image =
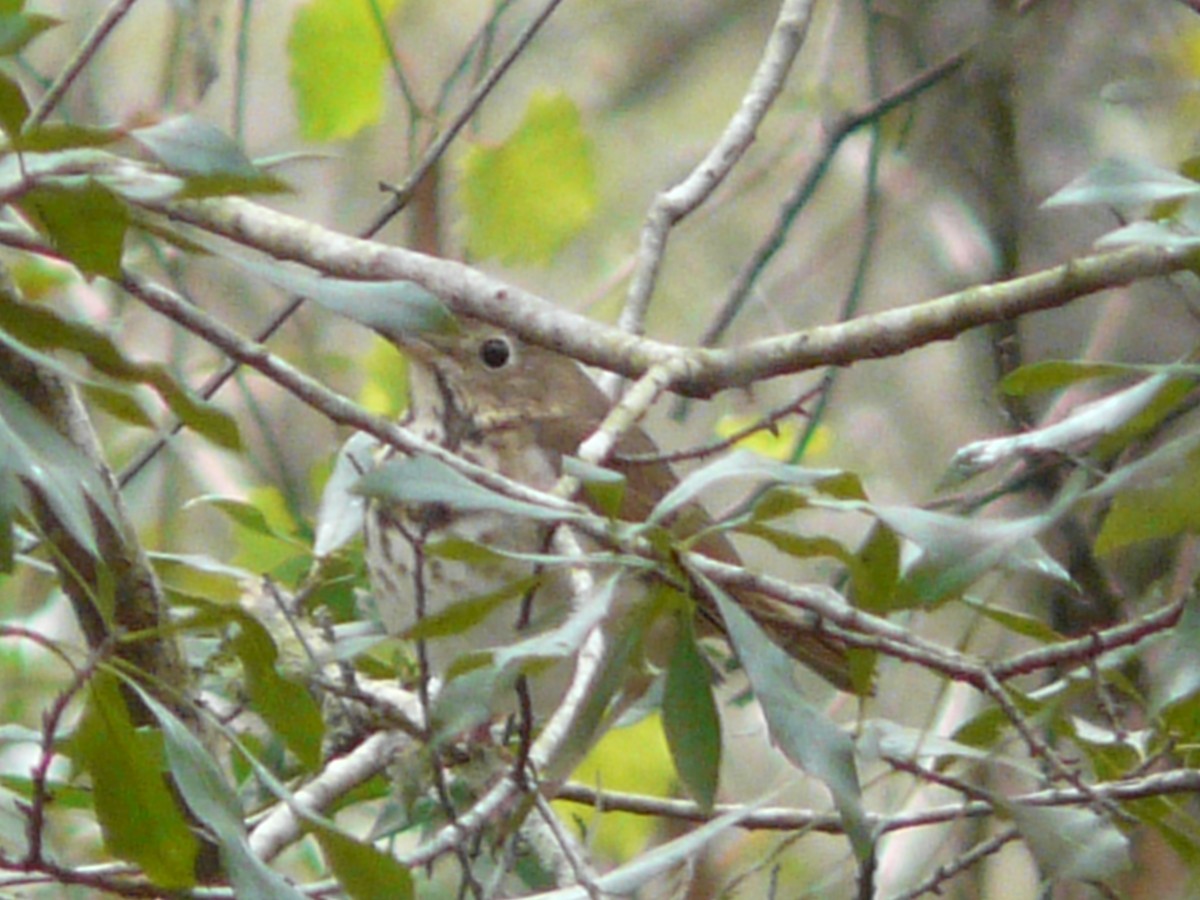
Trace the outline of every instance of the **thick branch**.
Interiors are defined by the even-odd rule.
[[[107,496],[108,513],[92,508],[95,550],[84,545],[60,515],[58,507],[43,496],[38,485],[28,485],[31,515],[52,550],[51,559],[89,645],[95,649],[111,647],[114,654],[144,676],[148,685],[158,693],[158,686],[168,687],[162,698],[186,721],[196,721],[189,708],[173,699],[186,693],[188,672],[177,644],[163,634],[167,613],[160,585],[125,511],[111,471],[104,458],[84,406],[74,390],[61,377],[5,345],[0,345],[0,378],[77,450],[98,476],[94,482]],[[147,724],[153,719],[133,693],[126,695],[136,722]],[[101,614],[97,598],[112,597],[111,620]],[[129,641],[113,640],[128,634],[139,634],[141,639]],[[11,284],[0,282],[0,290],[12,290]]]
[[[298,262],[334,277],[363,280],[411,280],[438,295],[454,310],[505,327],[533,343],[553,348],[581,361],[630,377],[640,377],[654,366],[674,359],[672,391],[691,396],[709,396],[722,390],[747,386],[760,380],[828,366],[899,355],[926,344],[950,339],[979,326],[1062,306],[1085,295],[1186,269],[1192,255],[1186,250],[1139,246],[1085,257],[1045,271],[1004,282],[974,287],[945,297],[759,341],[730,350],[697,350],[632,336],[560,308],[546,300],[464,264],[352,238],[239,198],[154,205],[154,210],[282,260]]]

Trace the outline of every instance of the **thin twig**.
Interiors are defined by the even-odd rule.
[[[961,50],[866,106],[843,116],[826,136],[817,159],[781,205],[777,220],[749,261],[741,269],[731,285],[713,320],[700,339],[700,346],[711,347],[719,343],[741,309],[762,272],[782,247],[796,217],[812,196],[828,171],[832,161],[842,143],[860,128],[875,123],[888,113],[922,93],[959,69],[967,59],[970,50]]]
[[[540,29],[564,0],[549,0],[543,8],[517,37],[510,48],[474,89],[459,113],[446,129],[428,149],[416,167],[399,187],[391,188],[395,196],[365,231],[368,236],[376,234],[397,214],[406,206],[415,188],[426,174],[441,158],[462,129],[473,117],[480,106],[519,57]]]
[[[805,38],[812,13],[812,0],[785,0],[764,50],[763,56],[737,111],[701,163],[682,181],[655,199],[643,228],[635,271],[617,327],[629,333],[641,333],[648,306],[665,253],[670,229],[697,208],[722,184],[754,139],[758,128],[779,95]]]
[[[60,101],[62,97],[99,49],[100,46],[120,21],[130,10],[138,0],[115,0],[82,42],[71,59],[28,116],[24,126],[25,131],[31,129],[43,123]]]

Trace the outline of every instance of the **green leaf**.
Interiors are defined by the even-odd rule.
[[[861,803],[861,795],[851,739],[821,711],[806,701],[794,678],[794,663],[782,649],[770,641],[754,620],[718,586],[698,572],[691,571],[692,578],[717,602],[731,644],[745,670],[768,725],[773,743],[796,765],[822,781],[829,789],[844,821],[847,834],[858,858],[866,859],[873,849],[870,831]]]
[[[321,847],[322,851],[342,890],[353,900],[404,900],[415,896],[411,873],[393,857],[380,851],[370,844],[358,841],[337,830],[320,825],[310,825],[312,833]]]
[[[1195,383],[1192,378],[1172,377],[1168,371],[1161,371],[1132,385],[1073,408],[1068,415],[1048,425],[1014,435],[977,441],[960,448],[952,460],[950,480],[956,482],[972,477],[979,472],[1018,459],[1056,454],[1080,454],[1093,451],[1100,459],[1107,459],[1123,449],[1132,441],[1154,429],[1192,393]]]
[[[314,770],[320,764],[324,725],[319,705],[304,686],[282,677],[275,668],[279,654],[271,635],[255,618],[239,612],[235,618],[241,632],[229,643],[231,648],[241,661],[246,677],[246,688],[251,706],[296,756],[307,770]]]
[[[12,136],[12,148],[23,151],[43,153],[71,149],[107,146],[123,138],[125,133],[116,128],[97,127],[57,122],[52,122],[40,125],[18,135]]]
[[[380,120],[384,107],[384,77],[389,58],[389,48],[367,0],[310,0],[295,12],[288,40],[289,74],[303,138],[314,141],[330,141],[348,138]],[[380,18],[388,17],[398,4],[398,0],[375,0]]]
[[[662,708],[663,725],[677,773],[688,791],[704,810],[712,809],[717,790],[721,757],[721,729],[711,681],[711,673],[695,642],[689,617],[683,624],[682,633],[677,637],[665,680]]]
[[[884,612],[890,609],[900,575],[901,543],[896,533],[882,522],[876,522],[850,565],[851,583],[850,597],[854,606],[870,612]]]
[[[1131,867],[1130,842],[1113,823],[1087,808],[1058,808],[1015,805],[1010,810],[1013,819],[1025,839],[1025,845],[1034,855],[1043,874],[1054,880],[1078,880],[1102,883]]]
[[[555,509],[511,498],[477,484],[439,460],[424,456],[393,458],[365,475],[355,487],[355,491],[367,497],[392,503],[415,504],[441,503],[453,510],[498,512],[533,520],[566,521],[581,518],[582,514],[562,509]]]
[[[222,862],[236,896],[260,898],[264,900],[304,900],[304,896],[254,854],[248,844],[240,806],[236,795],[211,755],[174,715],[139,687],[138,692],[162,728],[167,760],[176,785],[189,808],[214,836],[219,848]]]
[[[80,383],[80,388],[87,399],[89,404],[128,424],[147,429],[154,429],[157,425],[131,391],[125,389],[112,387],[94,382]]]
[[[426,616],[404,631],[402,636],[410,640],[442,638],[464,633],[488,620],[498,609],[523,597],[537,586],[539,578],[532,576],[513,581],[496,590],[477,596],[464,598],[448,605],[435,614]]]
[[[1064,640],[1064,636],[1038,618],[1014,610],[1004,609],[982,602],[970,596],[963,596],[962,602],[982,615],[1012,632],[1047,644]]]
[[[1144,160],[1124,159],[1109,159],[1098,164],[1093,169],[1064,186],[1042,204],[1047,208],[1083,205],[1098,205],[1124,207],[1145,205],[1193,196],[1200,192],[1200,186],[1197,182]]]
[[[910,507],[876,505],[869,507],[887,526],[919,547],[923,553],[905,572],[896,600],[900,607],[935,604],[963,590],[985,573],[995,568],[1034,573],[1070,584],[1070,575],[1037,541],[1038,534],[1059,519],[1069,506],[1068,500],[1060,500],[1044,514],[1008,521],[972,519]]]
[[[69,187],[62,184],[41,184],[29,191],[20,199],[20,206],[36,223],[54,247],[87,277],[99,275],[118,281],[121,275],[121,260],[128,223],[128,212],[125,205],[110,191],[93,179],[84,179],[80,187]]]
[[[765,458],[750,451],[737,450],[690,473],[659,501],[646,521],[647,525],[657,524],[670,518],[677,510],[699,500],[716,485],[735,479],[749,480],[757,485],[765,483],[778,484],[811,492],[822,492],[827,484],[836,486],[839,498],[845,493],[844,472],[834,469],[812,469],[790,465]]]
[[[848,550],[832,537],[821,536],[813,537],[802,535],[754,522],[750,522],[735,528],[737,532],[747,534],[765,541],[776,549],[793,557],[803,559],[826,556],[848,563],[853,559]]]
[[[112,523],[116,518],[106,487],[89,461],[47,422],[43,416],[5,384],[0,381],[0,471],[8,472],[5,485],[12,488],[15,478],[37,489],[41,498],[51,509],[57,522],[82,546],[93,554],[97,553],[91,509],[96,509]]]
[[[155,884],[164,888],[186,888],[194,884],[194,866],[199,846],[163,775],[160,756],[148,741],[149,735],[140,735],[134,728],[114,675],[99,671],[89,684],[87,705],[73,742],[76,759],[91,776],[96,816],[110,852],[141,867]]]
[[[240,449],[240,443],[235,420],[218,407],[198,398],[178,382],[163,365],[132,360],[109,336],[85,322],[64,318],[48,307],[22,302],[0,292],[0,330],[31,347],[77,352],[98,370],[115,379],[143,383],[153,388],[177,417],[190,428],[219,446],[229,449]]]
[[[181,197],[202,197],[231,194],[288,192],[290,188],[284,181],[255,165],[231,138],[215,126],[189,115],[184,115],[150,126],[131,131],[130,136],[149,150],[170,173],[184,177],[185,182]]]
[[[537,93],[531,98],[522,123],[502,144],[492,147],[474,146],[463,159],[462,187],[470,251],[476,256],[493,257],[505,263],[546,263],[592,220],[598,198],[591,144],[582,129],[577,106],[563,94]]]
[[[1101,558],[1138,542],[1200,532],[1200,450],[1193,450],[1177,470],[1164,479],[1119,494],[1112,502],[1095,543],[1095,551]]]
[[[45,31],[60,24],[61,20],[44,14],[17,12],[6,12],[0,16],[0,56],[12,56],[24,49],[32,40]]]
[[[0,71],[0,127],[10,140],[18,136],[30,112],[30,108],[23,90],[17,81],[4,73]],[[3,19],[8,17],[0,16],[0,28],[2,28]]]
[[[1041,392],[1060,389],[1082,381],[1104,378],[1137,376],[1146,372],[1144,367],[1110,363],[1089,363],[1059,360],[1050,360],[1020,367],[1005,377],[1000,384],[1000,391],[1009,396],[1026,396]]]
[[[613,470],[585,462],[574,456],[565,456],[563,460],[563,473],[579,479],[592,505],[604,515],[614,519],[618,517],[624,500],[626,488],[626,479],[624,475]]]

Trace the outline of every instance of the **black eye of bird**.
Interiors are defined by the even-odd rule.
[[[512,349],[508,340],[502,337],[489,337],[482,342],[479,349],[480,357],[485,366],[491,369],[499,369],[508,363],[512,355]]]

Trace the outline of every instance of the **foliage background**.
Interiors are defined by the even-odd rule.
[[[783,94],[728,183],[673,233],[646,325],[648,333],[687,346],[699,340],[731,283],[776,222],[781,200],[819,163],[829,167],[723,341],[729,345],[925,300],[973,284],[1013,278],[1084,254],[1119,222],[1108,207],[1042,209],[1042,200],[1105,157],[1126,155],[1174,168],[1195,151],[1199,18],[1181,2],[848,2],[822,3]],[[720,0],[669,3],[606,1],[559,8],[445,154],[438,186],[380,232],[379,240],[459,259],[597,319],[615,321],[625,297],[643,222],[655,195],[683,177],[711,145],[740,101],[778,10],[776,3]],[[378,182],[401,184],[489,66],[541,4],[405,0],[378,4],[392,45],[374,43],[365,5],[333,1],[188,4],[134,3],[65,96],[59,115],[72,122],[130,127],[187,112],[221,127],[295,188],[268,204],[348,234],[362,231],[386,203]],[[1192,352],[1197,328],[1191,282],[1149,281],[899,356],[840,371],[803,462],[856,471],[876,502],[929,502],[955,450],[970,441],[1059,416],[1094,389],[1087,384],[1027,408],[997,396],[998,369],[1054,358],[1168,363]],[[344,432],[255,375],[240,374],[216,398],[238,421],[246,447],[234,453],[186,432],[124,492],[141,540],[151,549],[198,555],[286,578],[304,570],[321,488]],[[223,358],[99,279],[87,283],[21,253],[6,258],[28,296],[100,326],[132,356],[164,362],[184,383],[199,385]],[[271,340],[272,352],[377,411],[396,412],[403,403],[403,368],[382,340],[310,303]],[[512,246],[496,247],[477,237],[487,217],[527,199],[530,192],[475,182],[483,155],[497,147],[547,98],[561,98],[546,163],[529,175],[550,179],[574,171],[574,225],[562,243],[547,231],[569,217],[560,208]],[[138,238],[127,243],[126,265],[153,272],[242,333],[255,333],[282,303],[281,293],[218,259],[193,259]],[[693,895],[713,895],[732,874],[767,859],[759,886],[778,876],[783,894],[843,895],[853,878],[843,841],[805,834],[774,875],[763,835],[734,836],[707,858]],[[865,716],[947,736],[981,709],[979,697],[915,667],[885,659]],[[665,401],[650,413],[650,429],[664,446],[685,447],[714,437],[724,417],[772,408],[820,382],[817,371],[689,405],[681,423]],[[983,597],[1075,634],[1125,617],[1039,579],[1004,577],[984,582]],[[769,747],[753,710],[730,708],[724,789],[733,800],[798,778]],[[73,2],[30,4],[64,22],[35,41],[11,70],[33,94],[81,44],[105,4]],[[26,643],[2,646],[5,721],[34,729],[63,677]],[[67,639],[70,616],[52,577],[20,567],[0,584],[2,618]],[[1129,896],[1188,896],[1196,863],[1151,831],[1141,833],[1121,889]],[[933,613],[905,613],[901,625],[991,658],[1030,643],[954,603]],[[1038,897],[1039,872],[1026,846],[1014,842],[951,884],[960,896]],[[840,118],[960,51],[965,59],[946,78],[822,156]],[[1167,540],[1144,545],[1104,565],[1122,597],[1140,600],[1184,552]],[[934,854],[906,852],[902,837],[880,849],[880,896],[894,896],[933,873]],[[867,772],[869,807],[894,811],[930,804],[930,786]],[[95,421],[109,462],[118,471],[148,444],[147,431],[98,411]],[[1017,515],[1044,509],[1052,490],[1035,483],[1009,493],[989,514]],[[57,823],[83,860],[104,857],[86,814]],[[758,550],[749,562],[806,579],[833,577],[828,560],[801,566]],[[272,529],[248,528],[208,495],[245,499],[265,513]],[[867,523],[837,516],[806,520],[803,527],[857,542]],[[986,834],[983,825],[940,832],[941,863]],[[1064,527],[1044,538],[1050,552],[1070,566],[1080,538]],[[315,62],[308,54],[329,51],[351,6],[357,15],[341,56]],[[29,766],[29,746],[13,742],[0,756],[7,774]],[[777,802],[821,805],[821,790],[802,784]],[[300,108],[297,84],[314,71],[323,96]],[[616,824],[613,853],[635,854],[638,841]],[[856,720],[849,698],[831,701],[838,720]],[[24,827],[11,803],[5,811],[10,834]],[[474,34],[489,49],[461,61]],[[1062,896],[1086,895],[1076,884],[1058,888]],[[610,749],[621,768],[630,751]]]

